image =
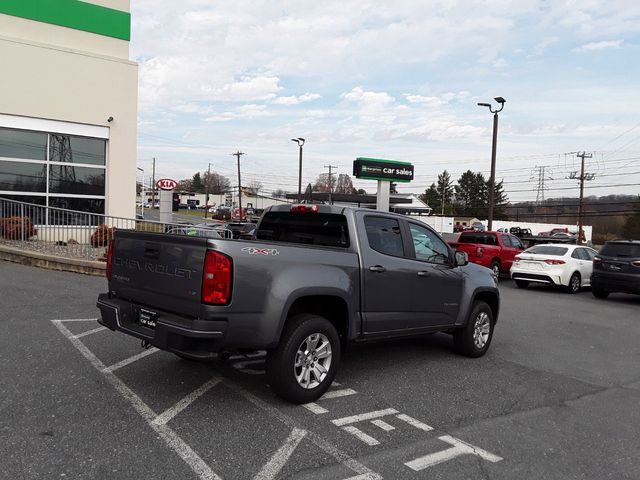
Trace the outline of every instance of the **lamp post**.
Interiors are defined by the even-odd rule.
[[[502,97],[495,97],[494,99],[501,107],[495,111],[490,103],[478,103],[478,106],[487,107],[489,108],[490,112],[494,114],[493,119],[492,157],[491,158],[491,171],[489,183],[489,199],[488,222],[488,230],[492,230],[495,190],[495,177],[496,155],[497,140],[498,120],[498,114],[504,107],[506,100]]]
[[[297,143],[299,147],[299,170],[298,193],[298,203],[302,202],[301,182],[302,178],[302,164],[303,146],[305,142],[304,138],[298,137],[290,140]]]
[[[142,172],[142,179],[141,186],[142,184],[141,193],[141,215],[143,219],[144,217],[144,209],[145,197],[144,180],[145,182],[144,173],[144,169],[140,167],[137,167],[137,171],[138,170]]]

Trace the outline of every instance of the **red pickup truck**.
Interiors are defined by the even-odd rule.
[[[490,231],[465,231],[460,234],[457,242],[448,242],[454,250],[462,251],[468,253],[469,261],[492,269],[496,275],[502,272],[509,272],[515,255],[524,250],[524,246],[516,236],[506,233]]]

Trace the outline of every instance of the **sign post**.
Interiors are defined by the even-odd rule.
[[[167,224],[172,223],[173,199],[173,191],[177,185],[176,180],[166,179],[160,179],[156,182],[156,186],[159,190],[160,196],[159,200],[160,208],[160,222]]]
[[[377,199],[377,209],[383,211],[389,212],[390,196],[390,186],[391,182],[409,182],[413,180],[414,172],[414,168],[411,163],[398,161],[372,158],[359,157],[354,161],[353,170],[353,175],[357,178],[374,180],[378,180]]]

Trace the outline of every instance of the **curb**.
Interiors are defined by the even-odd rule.
[[[106,273],[106,263],[81,259],[68,258],[37,252],[27,251],[3,245],[0,245],[0,260],[53,270],[71,272],[104,277]]]

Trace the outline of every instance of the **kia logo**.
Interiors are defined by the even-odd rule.
[[[174,180],[170,179],[159,179],[156,183],[156,187],[162,190],[172,190],[176,188],[178,183]]]

